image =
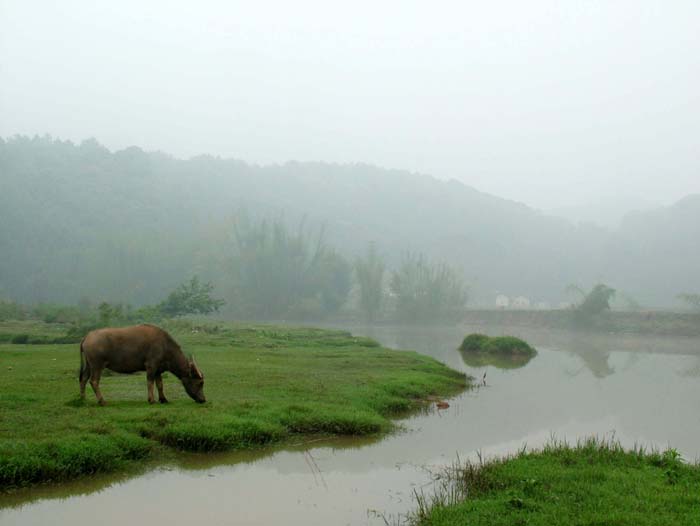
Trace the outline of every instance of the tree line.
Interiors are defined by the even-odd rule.
[[[181,284],[159,303],[135,308],[127,304],[103,302],[95,304],[84,298],[73,306],[41,303],[29,309],[8,301],[0,303],[0,318],[37,317],[47,322],[72,323],[93,326],[139,321],[151,321],[193,314],[205,315],[223,310],[224,314],[241,319],[270,320],[317,320],[338,316],[360,318],[371,323],[384,319],[402,322],[449,322],[458,319],[466,304],[467,288],[457,269],[443,262],[432,262],[423,254],[406,253],[399,267],[390,271],[375,244],[370,244],[364,254],[351,261],[329,244],[324,227],[312,228],[303,223],[292,229],[280,218],[253,219],[242,212],[232,220],[224,236],[217,240],[221,248],[219,257],[208,257],[198,265],[204,276],[216,276],[216,295],[214,280],[203,280],[197,275]]]

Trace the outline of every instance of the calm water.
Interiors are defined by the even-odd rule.
[[[405,430],[380,440],[333,440],[262,452],[208,456],[188,456],[178,465],[159,468],[131,478],[98,478],[58,487],[36,488],[0,498],[0,525],[29,525],[62,524],[100,526],[132,524],[161,520],[173,524],[241,525],[384,524],[383,515],[389,519],[414,508],[413,491],[431,492],[432,474],[457,457],[472,457],[479,451],[488,456],[514,451],[524,445],[537,446],[554,436],[571,440],[593,434],[615,437],[626,445],[639,444],[676,447],[687,459],[700,459],[700,339],[591,336],[549,331],[527,331],[520,328],[480,327],[491,334],[513,334],[525,337],[538,348],[540,355],[521,368],[502,370],[493,366],[470,368],[455,349],[468,328],[425,329],[353,327],[354,333],[370,335],[390,347],[415,349],[480,378],[487,372],[487,386],[470,391],[450,401],[448,410],[430,410],[401,421]]]

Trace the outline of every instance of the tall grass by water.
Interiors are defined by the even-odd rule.
[[[548,526],[555,524],[578,525],[620,525],[639,526],[700,525],[700,465],[684,463],[673,448],[663,452],[637,447],[627,451],[617,442],[590,437],[572,446],[564,442],[553,441],[540,450],[523,450],[513,456],[480,462],[458,462],[440,475],[441,485],[433,495],[417,494],[418,506],[408,522],[415,526],[437,526],[476,525],[490,526],[523,525]]]

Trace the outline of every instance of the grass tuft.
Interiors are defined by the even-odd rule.
[[[409,519],[409,524],[426,526],[527,524],[532,525],[568,524],[579,525],[605,524],[636,525],[698,524],[700,516],[700,466],[685,464],[676,450],[650,451],[638,447],[627,451],[616,441],[590,438],[571,446],[565,442],[552,441],[540,450],[522,450],[518,454],[485,462],[458,462],[441,476],[442,483],[433,495],[418,494],[418,508]]]
[[[89,474],[114,471],[125,466],[129,462],[146,458],[151,454],[152,444],[148,441],[130,434],[117,432],[107,436],[83,435],[40,441],[0,441],[0,488],[10,488],[38,482],[58,482]]]

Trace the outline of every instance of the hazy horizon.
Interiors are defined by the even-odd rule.
[[[83,2],[0,2],[0,136],[46,134],[76,142],[92,136],[113,150],[133,145],[188,158],[202,153],[235,158],[256,164],[283,163],[290,160],[369,164],[427,174],[440,179],[457,179],[478,190],[570,217],[575,209],[611,206],[627,210],[671,204],[689,193],[700,193],[696,151],[700,122],[697,106],[700,89],[700,38],[693,24],[700,14],[700,4],[643,2],[560,4],[552,2],[451,5],[438,9],[417,3],[330,5],[320,2],[247,4],[215,2],[191,4],[165,2],[102,4]]]

